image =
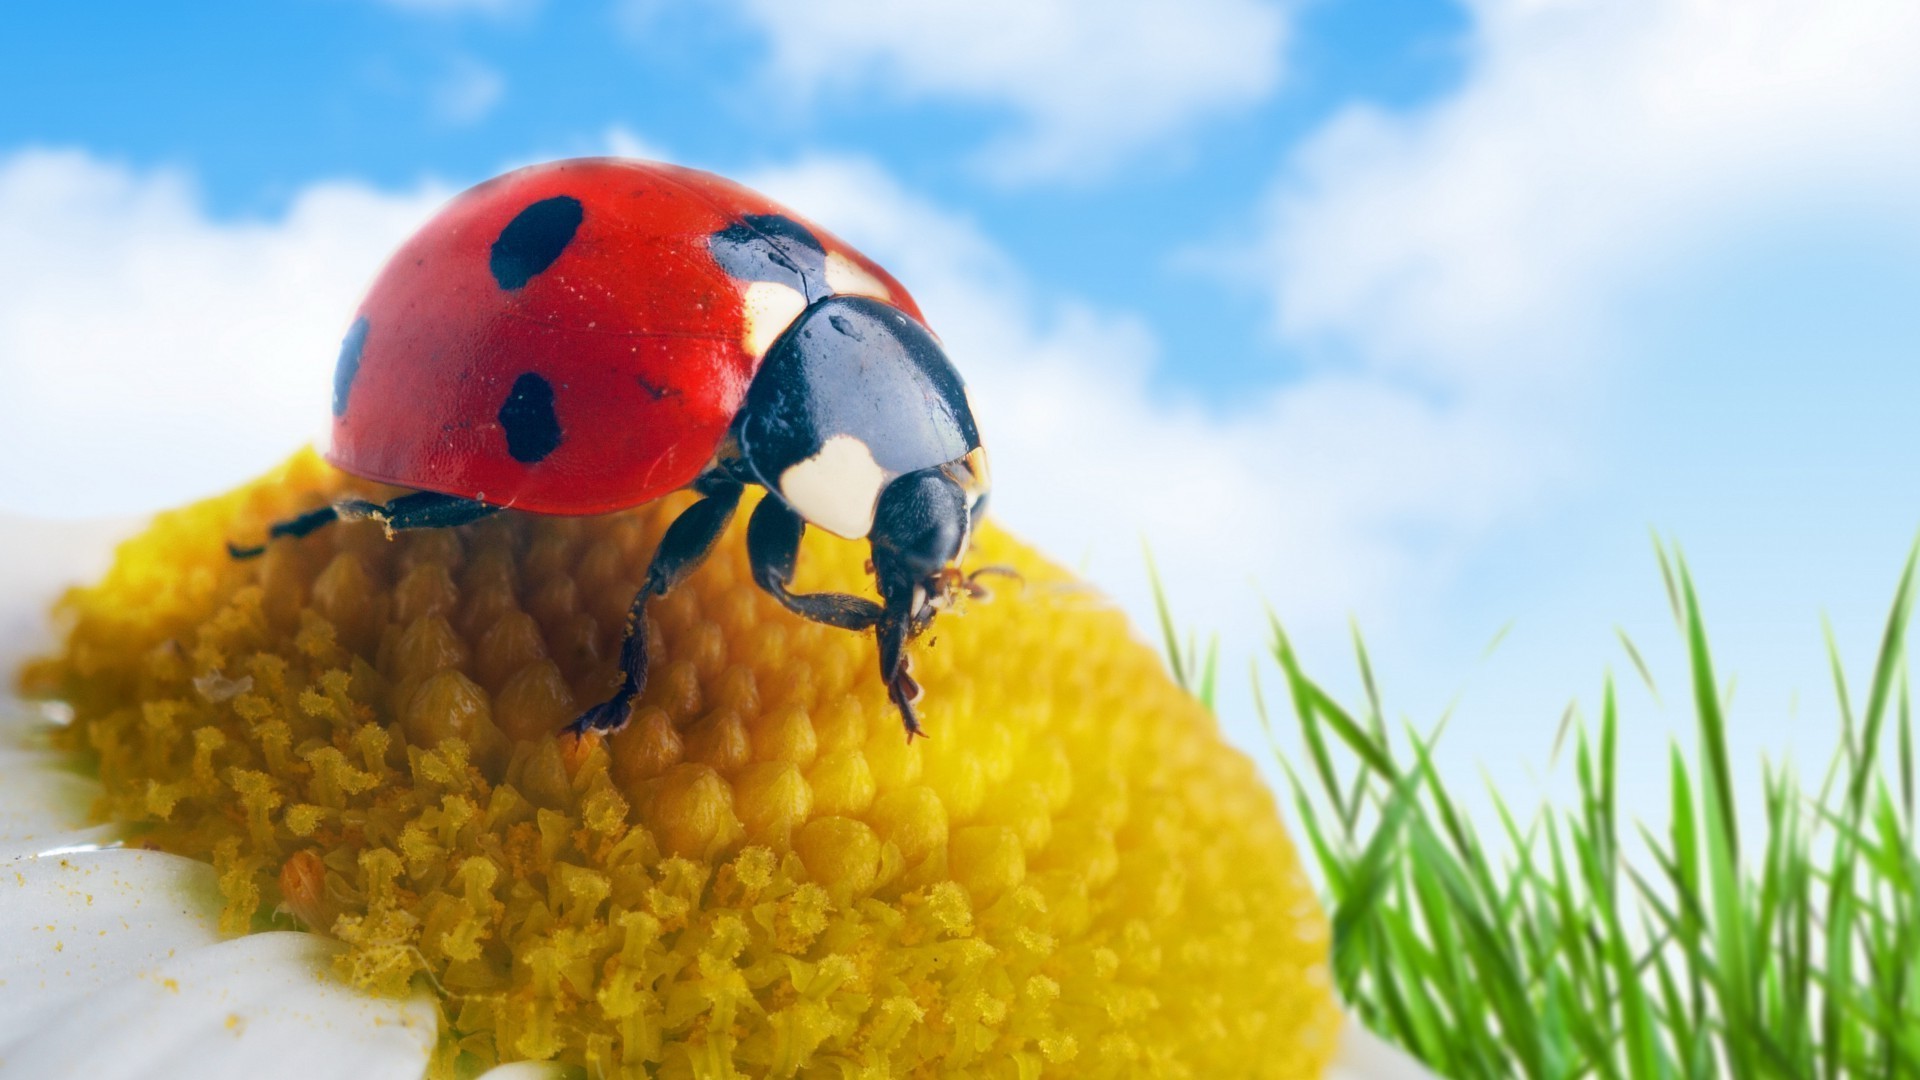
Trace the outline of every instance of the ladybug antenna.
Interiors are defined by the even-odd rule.
[[[963,592],[972,599],[984,602],[992,601],[994,594],[990,587],[980,582],[979,578],[996,576],[1007,578],[1017,584],[1024,585],[1025,580],[1022,574],[1010,566],[996,564],[977,568],[963,577],[956,576],[954,587],[957,591]]]

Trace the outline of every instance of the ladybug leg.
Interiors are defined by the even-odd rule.
[[[873,601],[842,593],[793,594],[789,591],[805,522],[779,498],[769,494],[757,506],[749,522],[747,541],[754,579],[759,586],[790,610],[810,620],[843,629],[859,631],[873,627],[880,620],[882,608]]]
[[[371,520],[380,522],[389,534],[406,530],[457,527],[492,516],[505,508],[461,497],[420,490],[382,504],[358,499],[339,500],[332,508],[342,521]]]
[[[620,658],[623,681],[613,696],[589,709],[564,729],[578,736],[590,730],[611,733],[626,724],[632,703],[645,686],[648,662],[645,619],[645,606],[652,597],[668,593],[703,562],[731,520],[743,490],[741,483],[711,476],[696,482],[696,489],[707,497],[687,508],[670,525],[651,559],[647,579],[630,604]]]
[[[900,713],[909,740],[925,734],[918,721],[915,706],[922,696],[922,688],[911,676],[904,645],[925,626],[917,623],[912,612],[896,605],[890,605],[883,615],[877,629],[881,677],[887,686],[890,699]]]
[[[283,537],[302,537],[336,520],[338,515],[334,507],[329,505],[272,525],[269,530],[269,541]],[[227,547],[230,557],[237,560],[251,559],[261,555],[266,551],[267,544],[244,547],[228,542]]]
[[[374,520],[382,522],[389,534],[401,530],[460,526],[492,515],[504,508],[460,497],[422,491],[402,496],[384,504],[358,499],[344,499],[271,526],[268,533],[269,541],[284,537],[300,538],[336,521]],[[266,544],[244,547],[228,543],[229,555],[236,559],[250,559],[265,553]]]
[[[885,608],[867,599],[840,593],[795,594],[788,592],[805,523],[793,510],[775,496],[762,499],[750,520],[748,530],[749,555],[756,583],[790,610],[810,620],[843,629],[859,631],[878,627],[881,675],[888,687],[889,696],[900,712],[909,737],[923,734],[914,709],[922,690],[908,672],[904,646],[917,630],[913,616],[907,608]]]

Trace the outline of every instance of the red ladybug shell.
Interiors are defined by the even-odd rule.
[[[763,357],[749,347],[745,299],[750,283],[729,276],[712,255],[711,237],[753,215],[780,215],[812,233],[828,255],[856,268],[844,274],[840,291],[870,294],[925,322],[911,297],[889,274],[845,244],[764,196],[712,174],[664,164],[616,159],[581,159],[523,168],[460,194],[397,252],[375,280],[344,344],[336,380],[330,462],[361,477],[549,514],[595,514],[638,505],[689,484],[710,463]]]

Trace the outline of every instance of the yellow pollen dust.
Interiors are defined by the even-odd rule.
[[[625,611],[659,537],[687,497],[600,518],[506,515],[468,527],[386,537],[374,523],[340,524],[237,563],[223,549],[350,490],[383,499],[394,491],[348,479],[305,452],[250,487],[159,517],[100,581],[65,598],[66,648],[26,668],[22,688],[72,703],[71,748],[95,756],[105,792],[99,816],[137,826],[139,842],[211,861],[219,872],[229,933],[297,922],[346,942],[339,973],[375,993],[431,988],[445,1017],[435,1072],[461,1075],[502,1060],[557,1059],[606,1075],[677,1077],[1318,1077],[1333,1051],[1338,1018],[1327,969],[1328,927],[1264,785],[1107,602],[994,527],[979,531],[972,560],[1016,567],[1025,584],[993,579],[997,598],[944,613],[912,652],[930,738],[908,744],[877,675],[873,638],[800,621],[751,584],[741,516],[705,565],[648,613],[653,666],[630,725],[610,739],[561,737],[559,727],[613,690]],[[800,558],[800,588],[866,591],[863,545],[811,534]]]

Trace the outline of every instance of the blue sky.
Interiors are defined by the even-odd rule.
[[[175,166],[190,169],[213,217],[274,216],[311,181],[344,176],[391,188],[429,176],[462,185],[496,173],[505,161],[605,151],[608,130],[629,130],[659,152],[730,174],[820,151],[871,157],[928,198],[962,210],[1037,279],[1095,303],[1133,309],[1184,338],[1183,362],[1163,371],[1168,389],[1220,405],[1290,361],[1286,347],[1265,333],[1259,297],[1226,292],[1189,254],[1245,236],[1248,215],[1289,148],[1335,110],[1359,100],[1394,106],[1416,103],[1457,77],[1465,18],[1454,5],[1430,0],[1320,4],[1302,11],[1275,55],[1276,88],[1220,109],[1202,109],[1148,152],[1071,169],[1038,183],[992,183],[980,152],[1019,111],[1003,102],[892,91],[885,75],[809,92],[768,65],[773,47],[748,19],[715,4],[697,12],[641,3],[382,4],[365,0],[298,0],[290,4],[100,5],[81,10],[33,9],[0,49],[0,90],[33,106],[0,114],[0,145],[76,145],[136,167]]]
[[[1260,596],[1275,602],[1334,684],[1346,688],[1346,620],[1364,626],[1394,710],[1427,722],[1464,690],[1447,753],[1517,783],[1542,762],[1561,707],[1625,666],[1615,627],[1643,642],[1669,701],[1683,697],[1647,531],[1675,534],[1693,559],[1736,692],[1743,752],[1824,749],[1834,725],[1819,649],[1822,610],[1861,667],[1920,516],[1917,355],[1920,351],[1920,16],[1863,0],[1812,13],[1794,4],[1221,0],[897,5],[500,0],[301,0],[284,4],[40,5],[14,13],[0,55],[0,300],[0,360],[18,391],[0,405],[0,513],[47,517],[145,512],[256,473],[321,423],[327,365],[354,298],[385,252],[445,195],[513,164],[576,153],[638,152],[714,169],[759,184],[869,249],[916,291],[982,394],[1003,518],[1145,613],[1139,539],[1153,543],[1184,620],[1226,636],[1229,732],[1258,745],[1238,674],[1260,640]],[[1677,721],[1629,699],[1648,748]]]

